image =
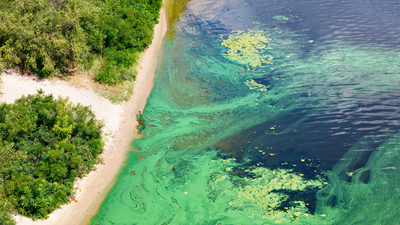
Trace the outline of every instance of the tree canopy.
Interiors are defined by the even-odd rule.
[[[136,71],[132,67],[139,58],[139,53],[151,44],[154,25],[158,22],[159,12],[162,4],[162,0],[1,0],[0,5],[0,65],[4,64],[9,67],[17,67],[34,72],[42,77],[50,77],[56,74],[66,74],[85,62],[89,67],[91,62],[96,56],[102,58],[102,66],[95,78],[97,82],[113,85],[120,83],[126,80],[134,80]]]
[[[96,120],[95,116],[89,107],[71,104],[67,99],[60,98],[56,99],[51,95],[44,95],[42,91],[35,95],[24,96],[11,104],[3,103],[0,108],[0,224],[13,224],[9,214],[16,212],[34,219],[45,217],[57,207],[69,202],[69,198],[74,192],[73,187],[75,179],[86,174],[94,168],[94,164],[100,162],[99,154],[103,151],[104,144],[102,140],[102,123]]]

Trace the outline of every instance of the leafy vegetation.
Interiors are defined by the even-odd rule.
[[[0,64],[4,63],[8,67],[19,67],[24,70],[32,71],[43,77],[49,77],[59,74],[67,74],[83,64],[87,67],[91,67],[95,59],[102,58],[102,67],[95,76],[95,80],[102,84],[115,85],[127,80],[134,80],[136,72],[134,66],[139,59],[139,55],[151,42],[153,34],[153,27],[157,23],[160,9],[162,4],[162,0],[2,0],[0,4]]]
[[[3,103],[0,107],[0,224],[13,224],[9,214],[16,212],[34,219],[45,217],[56,208],[61,205],[69,202],[69,198],[74,192],[73,188],[75,177],[80,177],[92,170],[95,164],[100,162],[99,155],[103,150],[104,144],[102,140],[102,124],[96,120],[93,112],[87,107],[72,104],[66,99],[60,98],[56,99],[51,95],[46,95],[40,90],[38,94],[20,98],[13,104]]]
[[[0,193],[0,224],[5,225],[13,225],[17,223],[12,219],[11,215],[12,209],[10,204]]]
[[[95,80],[100,83],[122,88],[126,96],[129,92],[136,73],[135,67],[142,51],[151,44],[154,26],[158,21],[162,0],[1,0],[0,5],[0,72],[6,67],[18,67],[23,70],[33,72],[43,78],[69,74],[79,68],[89,69],[93,67]],[[76,177],[81,177],[93,169],[93,165],[100,161],[99,156],[103,149],[101,134],[102,124],[98,122],[89,108],[69,103],[67,99],[56,99],[51,95],[44,95],[41,90],[37,95],[29,95],[18,100],[13,104],[0,104],[0,224],[15,224],[11,217],[12,213],[19,213],[34,219],[45,217],[57,207],[69,202],[69,197],[74,194],[73,183]]]

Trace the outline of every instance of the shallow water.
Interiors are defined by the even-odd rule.
[[[358,1],[229,0],[193,0],[188,2],[185,10],[165,41],[156,77],[155,86],[144,112],[146,138],[135,141],[134,146],[141,151],[130,153],[127,163],[113,188],[108,194],[97,215],[92,218],[92,224],[361,224],[395,224],[400,222],[398,211],[400,207],[399,168],[400,71],[399,65],[400,55],[399,4],[392,1]],[[229,37],[240,39],[244,47],[237,51],[238,46],[228,45]]]

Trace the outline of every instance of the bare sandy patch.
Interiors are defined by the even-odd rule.
[[[29,218],[24,217],[20,215],[15,216],[17,224],[26,225],[64,225],[71,225],[89,222],[87,220],[97,209],[99,205],[111,186],[124,161],[126,153],[130,150],[130,143],[135,136],[137,122],[136,117],[139,111],[143,111],[148,97],[151,92],[157,64],[158,53],[162,46],[162,39],[166,32],[167,27],[164,8],[161,9],[160,22],[154,27],[154,38],[152,43],[145,52],[139,65],[138,72],[134,86],[133,94],[130,100],[122,104],[114,104],[89,88],[78,88],[66,81],[56,80],[39,80],[35,77],[20,74],[14,71],[8,71],[1,76],[2,81],[1,90],[3,94],[0,98],[0,102],[5,102],[10,103],[24,95],[37,93],[37,89],[41,89],[47,94],[52,94],[56,96],[68,97],[71,102],[80,104],[91,107],[98,119],[103,121],[105,125],[104,129],[105,133],[110,133],[106,138],[106,143],[105,150],[100,156],[102,159],[102,163],[96,166],[96,170],[91,172],[83,178],[76,181],[75,187],[77,188],[75,199],[68,204],[61,207],[50,214],[48,219],[33,221]]]
[[[37,90],[42,89],[45,94],[52,94],[56,98],[60,97],[67,98],[72,102],[76,104],[80,103],[81,105],[90,106],[96,115],[96,119],[103,121],[105,125],[104,130],[105,134],[110,133],[115,134],[122,119],[122,114],[124,109],[124,105],[113,104],[108,100],[92,91],[88,89],[76,88],[70,85],[68,82],[59,80],[40,80],[33,76],[24,75],[17,72],[9,70],[0,77],[3,83],[1,86],[1,91],[3,94],[0,98],[0,103],[6,102],[7,103],[12,103],[17,99],[21,98],[24,94],[26,96],[29,94],[37,94]]]

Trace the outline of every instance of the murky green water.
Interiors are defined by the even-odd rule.
[[[113,188],[108,194],[97,215],[92,218],[92,224],[341,224],[400,224],[399,152],[400,80],[397,6],[394,2],[344,1],[285,1],[255,0],[249,1],[191,0],[164,45],[159,64],[155,86],[144,112],[146,120],[145,139],[135,141],[135,147],[141,151],[130,153],[127,163]]]

